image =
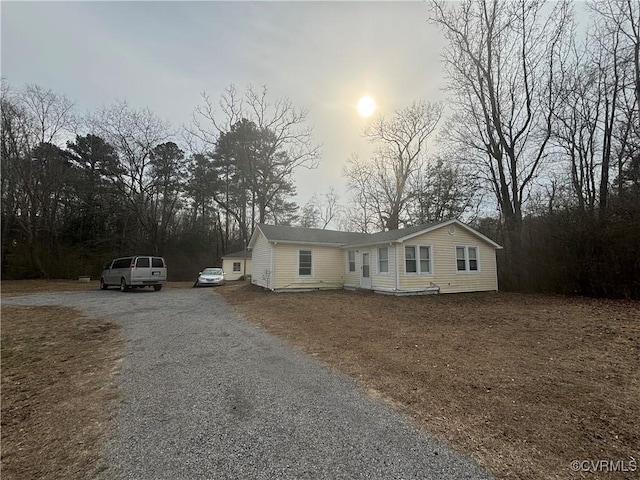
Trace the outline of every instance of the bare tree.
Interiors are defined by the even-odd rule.
[[[418,101],[407,107],[397,111],[391,119],[387,119],[383,116],[378,116],[365,128],[364,136],[378,146],[371,163],[363,163],[356,155],[350,159],[343,172],[348,180],[350,189],[355,192],[362,206],[373,208],[378,220],[378,228],[390,230],[410,223],[406,209],[414,193],[409,187],[411,181],[423,167],[425,162],[427,141],[436,128],[442,115],[443,104]]]
[[[157,182],[153,174],[153,149],[169,137],[169,126],[148,109],[136,110],[132,108],[124,101],[110,107],[104,107],[89,119],[89,124],[117,150],[122,168],[114,182],[133,213],[146,236],[145,240],[150,242],[155,250],[160,247],[155,240],[157,231],[157,218],[153,213]],[[169,165],[180,166],[175,161]],[[168,175],[164,171],[161,175]]]
[[[640,153],[640,120],[638,113],[638,69],[637,57],[640,40],[640,3],[612,0],[596,2],[591,5],[593,13],[593,24],[584,43],[577,46],[574,38],[567,45],[566,51],[557,58],[558,73],[555,80],[560,97],[553,119],[552,142],[559,147],[562,157],[568,160],[570,168],[569,176],[579,211],[592,216],[598,215],[601,220],[606,219],[611,184],[610,176],[617,168],[618,192],[623,190],[621,183],[626,165],[631,163]]]
[[[591,60],[598,70],[600,81],[602,112],[599,122],[602,130],[600,155],[601,159],[599,194],[599,211],[601,218],[606,217],[610,184],[609,177],[611,168],[617,165],[618,178],[622,178],[622,174],[626,163],[630,162],[640,154],[640,116],[638,112],[640,104],[640,5],[635,0],[607,0],[589,3],[589,7],[595,14],[595,28],[591,35],[596,48]]]
[[[251,211],[239,212],[236,208],[230,210],[234,199],[217,197],[220,205],[225,211],[227,225],[231,221],[230,216],[239,221],[246,236],[250,235],[256,222],[264,222],[269,218],[289,221],[293,205],[287,199],[295,193],[291,178],[295,171],[301,168],[316,169],[320,156],[320,147],[313,142],[312,128],[306,126],[307,110],[295,108],[289,99],[283,98],[270,102],[265,86],[258,89],[248,86],[244,96],[239,95],[234,86],[229,86],[220,98],[217,110],[207,94],[203,94],[203,104],[195,108],[191,125],[185,127],[186,133],[201,150],[211,152],[220,150],[221,142],[242,125],[250,125],[253,130],[250,135],[253,146],[249,149],[243,148],[243,155],[226,154],[227,160],[238,164],[230,165],[229,174],[220,177],[221,181],[231,182],[238,178],[235,172],[240,171],[244,193],[245,199],[234,203],[240,207]],[[233,189],[222,187],[225,192]],[[238,163],[241,155],[243,160]]]
[[[329,191],[321,195],[314,194],[312,198],[307,202],[303,208],[302,214],[299,220],[300,226],[308,228],[316,228],[325,229],[333,222],[337,223],[344,210],[339,203],[339,196],[334,188],[330,187]]]
[[[217,108],[209,95],[205,92],[201,93],[202,103],[196,107],[192,113],[191,123],[183,126],[183,135],[192,152],[202,153],[210,152],[215,149],[219,137],[222,133],[231,131],[233,126],[242,120],[245,111],[244,101],[238,93],[233,83],[227,87],[219,99]]]
[[[65,133],[70,134],[78,123],[74,111],[74,103],[62,95],[57,94],[50,90],[34,84],[28,84],[19,94],[19,100],[30,119],[33,141],[36,143],[65,144],[60,137]]]
[[[332,186],[329,191],[321,196],[323,197],[320,203],[320,214],[321,228],[325,229],[333,222],[338,219],[341,214],[343,209],[339,202],[340,197]]]
[[[379,231],[384,228],[383,209],[381,202],[383,197],[379,195],[375,183],[372,178],[372,173],[370,163],[362,159],[356,154],[352,154],[343,169],[343,176],[347,177],[349,190],[352,194],[351,203],[354,205],[345,211],[346,217],[342,222],[342,229],[367,233],[374,231]]]
[[[43,249],[55,247],[55,240],[59,232],[59,220],[68,191],[62,187],[70,170],[66,155],[57,145],[65,132],[71,131],[74,122],[73,105],[67,98],[35,85],[28,85],[23,89],[14,92],[3,79],[2,86],[2,252],[4,261],[13,228],[18,226],[21,241],[26,243],[32,268],[37,274],[47,277],[49,273],[45,263]]]
[[[558,2],[552,9],[542,0],[493,1],[465,0],[457,5],[433,0],[431,22],[441,27],[448,42],[443,58],[454,115],[446,130],[451,133],[450,140],[475,153],[474,166],[484,176],[495,196],[505,223],[505,241],[514,254],[510,257],[517,261],[520,249],[523,204],[549,151],[553,115],[558,99],[554,81],[556,52],[562,46],[568,31],[570,12],[567,2]],[[517,265],[513,272],[519,276]]]

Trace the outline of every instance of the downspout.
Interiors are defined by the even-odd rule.
[[[244,246],[244,253],[243,272],[244,282],[246,283],[250,283],[248,282],[247,281],[246,265],[247,255],[247,241],[245,237]]]
[[[400,269],[399,260],[398,247],[398,243],[396,243],[395,246],[395,291],[399,291],[399,267]]]
[[[274,265],[274,253],[275,245],[277,245],[277,242],[275,242],[271,244],[270,255],[271,255],[270,262],[270,267],[271,273],[269,277],[269,283],[270,283],[269,287],[273,292],[274,288],[273,288],[275,276]]]
[[[494,266],[495,278],[496,292],[500,291],[499,290],[498,280],[497,261],[497,249],[494,249]]]

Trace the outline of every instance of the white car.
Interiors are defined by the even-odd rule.
[[[198,278],[195,283],[193,287],[204,286],[208,286],[225,285],[225,275],[222,269],[220,268],[209,267],[200,272]]]

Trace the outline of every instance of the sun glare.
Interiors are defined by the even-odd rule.
[[[374,99],[368,95],[364,95],[359,101],[357,105],[357,109],[359,113],[362,117],[368,117],[373,114],[376,108],[376,104]]]

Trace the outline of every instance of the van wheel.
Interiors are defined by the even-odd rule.
[[[155,291],[160,291],[162,288],[162,284],[156,284],[158,285],[154,285],[153,287]]]
[[[108,289],[108,285],[105,284],[104,279],[105,278],[101,278],[100,281],[100,289],[102,290],[106,290]]]
[[[127,286],[125,278],[121,278],[120,287],[120,291],[123,292],[127,292],[129,289],[129,287]]]

